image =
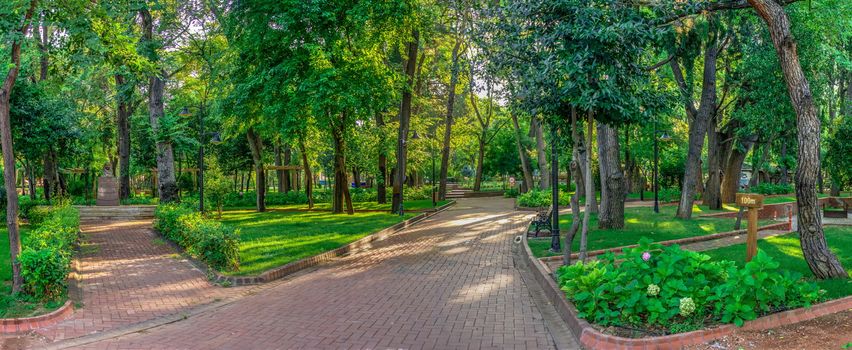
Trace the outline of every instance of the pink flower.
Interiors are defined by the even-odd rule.
[[[651,254],[647,251],[642,254],[642,259],[645,261],[649,261],[651,257]]]

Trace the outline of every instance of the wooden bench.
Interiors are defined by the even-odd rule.
[[[528,237],[539,237],[542,229],[546,230],[547,232],[551,232],[552,228],[552,206],[548,206],[546,210],[545,207],[539,208],[537,215],[533,221],[534,229],[533,231],[528,232]]]

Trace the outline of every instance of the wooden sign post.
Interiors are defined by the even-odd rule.
[[[738,193],[736,196],[736,203],[741,207],[748,208],[747,239],[747,247],[746,262],[751,261],[757,252],[757,239],[758,217],[759,209],[763,207],[764,196],[759,194],[744,194]]]

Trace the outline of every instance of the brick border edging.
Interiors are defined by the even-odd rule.
[[[196,265],[210,275],[212,281],[219,284],[227,283],[233,286],[241,286],[267,283],[316,265],[333,260],[335,258],[371,248],[373,242],[382,240],[429,217],[437,214],[458,203],[453,200],[433,210],[422,213],[416,216],[374,233],[341,247],[322,253],[267,270],[258,275],[242,276],[227,276],[208,268],[200,261],[192,259]]]
[[[38,316],[23,318],[16,318],[0,319],[0,333],[6,334],[11,333],[15,333],[28,331],[50,326],[58,323],[64,320],[73,313],[74,309],[72,300],[67,300],[61,307],[47,314]]]
[[[684,238],[658,242],[654,243],[659,244],[666,246],[677,244],[683,244],[708,241],[747,233],[746,229],[732,231]],[[587,252],[587,256],[591,257],[601,255],[608,252],[619,253],[625,249],[638,247],[638,245],[630,245],[603,249]],[[759,227],[757,231],[772,230],[789,230],[789,222],[782,222],[780,223],[772,224]],[[544,261],[554,261],[561,260],[563,256],[557,256],[545,257],[538,259]],[[575,259],[579,257],[579,253],[573,253],[570,258]]]
[[[574,335],[584,347],[591,349],[676,349],[686,346],[700,344],[732,334],[736,329],[749,330],[763,330],[796,323],[839,312],[852,308],[852,296],[833,300],[814,305],[809,308],[801,308],[767,315],[751,321],[747,321],[741,329],[731,324],[689,332],[664,336],[641,338],[627,338],[604,334],[597,330],[587,321],[576,316],[578,312],[575,306],[569,301],[543,263],[534,257],[528,245],[526,234],[522,236],[524,253],[524,257],[529,266],[533,266],[533,276],[536,282],[541,286],[544,293]]]

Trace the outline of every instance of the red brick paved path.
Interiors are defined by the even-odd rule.
[[[79,267],[82,280],[79,284],[82,294],[83,307],[77,309],[71,318],[59,324],[37,331],[42,340],[50,342],[92,334],[187,310],[195,306],[211,302],[237,290],[220,288],[209,283],[203,274],[178,255],[152,231],[150,221],[133,221],[129,222],[105,222],[82,224],[83,242]]]
[[[98,349],[186,349],[399,348],[413,349],[424,348],[499,348],[538,349],[553,348],[553,341],[518,271],[514,268],[510,246],[514,235],[522,233],[528,224],[528,213],[513,213],[509,200],[490,198],[463,200],[454,208],[431,218],[399,235],[378,243],[372,250],[360,253],[245,297],[227,305],[175,323],[86,345]],[[163,306],[171,308],[184,305],[179,298]]]

